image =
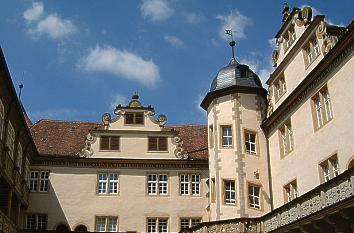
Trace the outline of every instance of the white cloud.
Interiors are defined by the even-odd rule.
[[[201,22],[204,18],[205,17],[201,14],[198,14],[194,12],[189,13],[185,14],[186,21],[189,23],[193,24],[197,24]]]
[[[143,0],[143,2],[140,9],[142,14],[144,18],[147,18],[154,22],[161,21],[163,21],[171,17],[174,13],[174,11],[166,0]]]
[[[46,35],[47,36],[53,39],[59,39],[65,37],[66,37],[72,34],[77,30],[75,25],[69,20],[66,20],[61,18],[56,14],[51,14],[44,18],[43,20],[39,21],[35,28],[31,29],[29,29],[29,33],[34,36]]]
[[[243,15],[236,9],[233,11],[228,15],[220,15],[216,18],[222,21],[222,25],[220,26],[219,33],[220,37],[224,38],[228,38],[225,35],[225,29],[232,29],[233,31],[233,35],[235,39],[241,39],[246,37],[245,32],[245,28],[251,25],[252,25],[252,20],[249,18]]]
[[[148,86],[152,86],[158,81],[160,77],[159,70],[158,66],[151,60],[145,60],[139,56],[125,50],[119,50],[115,48],[108,46],[102,46],[97,45],[95,48],[89,50],[88,54],[80,59],[78,64],[78,68],[87,72],[103,72],[110,73],[115,75],[129,80],[136,81],[144,85]]]
[[[175,36],[167,35],[168,36],[164,36],[164,39],[173,46],[176,47],[183,47],[184,44],[182,40],[179,38]]]
[[[265,58],[259,54],[253,53],[255,54],[252,54],[248,57],[242,59],[241,58],[239,63],[248,65],[252,71],[254,71],[260,78],[264,87],[266,87],[265,84],[266,80],[268,79],[270,74],[274,71],[274,69],[270,61],[270,57]]]
[[[35,21],[39,19],[42,15],[44,11],[44,7],[42,2],[33,2],[32,5],[32,7],[28,9],[23,13],[23,17],[28,21]]]
[[[127,103],[127,97],[120,94],[115,94],[117,95],[114,95],[110,104],[110,106],[113,110],[115,109],[117,105],[121,104],[122,105],[126,105]]]

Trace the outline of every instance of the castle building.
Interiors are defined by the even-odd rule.
[[[201,105],[207,115],[207,125],[191,125],[167,126],[167,117],[161,114],[156,116],[153,106],[143,104],[138,94],[134,94],[128,106],[117,105],[113,115],[104,113],[100,122],[73,122],[54,120],[41,120],[32,125],[16,93],[1,50],[0,63],[0,233],[8,233],[45,231],[136,232],[162,233],[167,232],[249,232],[253,233],[270,232],[354,232],[354,121],[353,95],[354,49],[353,23],[345,27],[330,25],[322,14],[312,17],[311,7],[295,8],[291,11],[286,5],[283,11],[283,23],[275,36],[277,47],[273,53],[274,71],[266,82],[268,90],[264,88],[259,77],[245,64],[241,64],[232,56],[230,63],[218,71]]]

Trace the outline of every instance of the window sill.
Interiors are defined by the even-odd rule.
[[[121,150],[103,150],[99,149],[99,152],[121,152]]]
[[[246,154],[250,156],[259,157],[261,156],[257,153],[254,153],[246,151],[245,154]]]
[[[317,61],[317,58],[321,55],[319,54],[315,56],[311,62],[307,62],[307,64],[305,64],[305,70],[307,70],[312,64],[312,62],[313,64],[316,59]]]
[[[330,120],[325,122],[321,127],[315,127],[314,131],[315,133],[322,129],[323,128],[330,123],[333,119],[332,117]]]
[[[147,151],[147,153],[167,153],[170,151],[166,150],[168,151]]]

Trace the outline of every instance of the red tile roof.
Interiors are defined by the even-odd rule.
[[[40,155],[67,156],[78,156],[77,154],[84,146],[86,137],[90,130],[102,126],[102,123],[86,122],[75,122],[55,120],[40,120],[31,127],[31,132]],[[179,135],[183,141],[183,147],[194,160],[208,160],[207,137],[207,126],[203,125],[181,125],[177,126],[169,126],[165,127],[165,130],[174,130],[179,132]]]

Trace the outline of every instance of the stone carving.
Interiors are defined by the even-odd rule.
[[[161,127],[163,127],[167,122],[167,117],[165,115],[161,114],[156,118],[158,119],[154,119],[153,117],[155,114],[155,112],[151,110],[146,112],[145,111],[145,115],[149,117],[151,120],[152,121],[157,124]]]
[[[276,67],[277,66],[277,62],[279,57],[279,50],[277,49],[273,51],[272,55],[272,59],[273,67]]]
[[[183,148],[182,149],[183,142],[181,138],[177,136],[175,136],[174,138],[173,136],[172,142],[175,146],[176,144],[176,149],[174,151],[175,156],[180,159],[188,159],[189,157],[189,155],[185,152]]]
[[[102,122],[103,122],[105,127],[108,126],[109,126],[109,124],[111,121],[111,115],[108,113],[104,113],[102,116]]]
[[[326,23],[323,21],[321,21],[317,28],[316,33],[316,37],[319,39],[324,39],[326,35]]]
[[[310,23],[312,19],[312,8],[307,6],[304,6],[302,10],[298,11],[297,15],[296,24],[296,25],[300,27],[306,25]]]
[[[94,153],[92,147],[91,149],[91,145],[96,141],[96,135],[92,133],[89,133],[86,137],[85,144],[84,148],[77,154],[81,157],[87,157],[85,158],[92,156],[93,154]]]

